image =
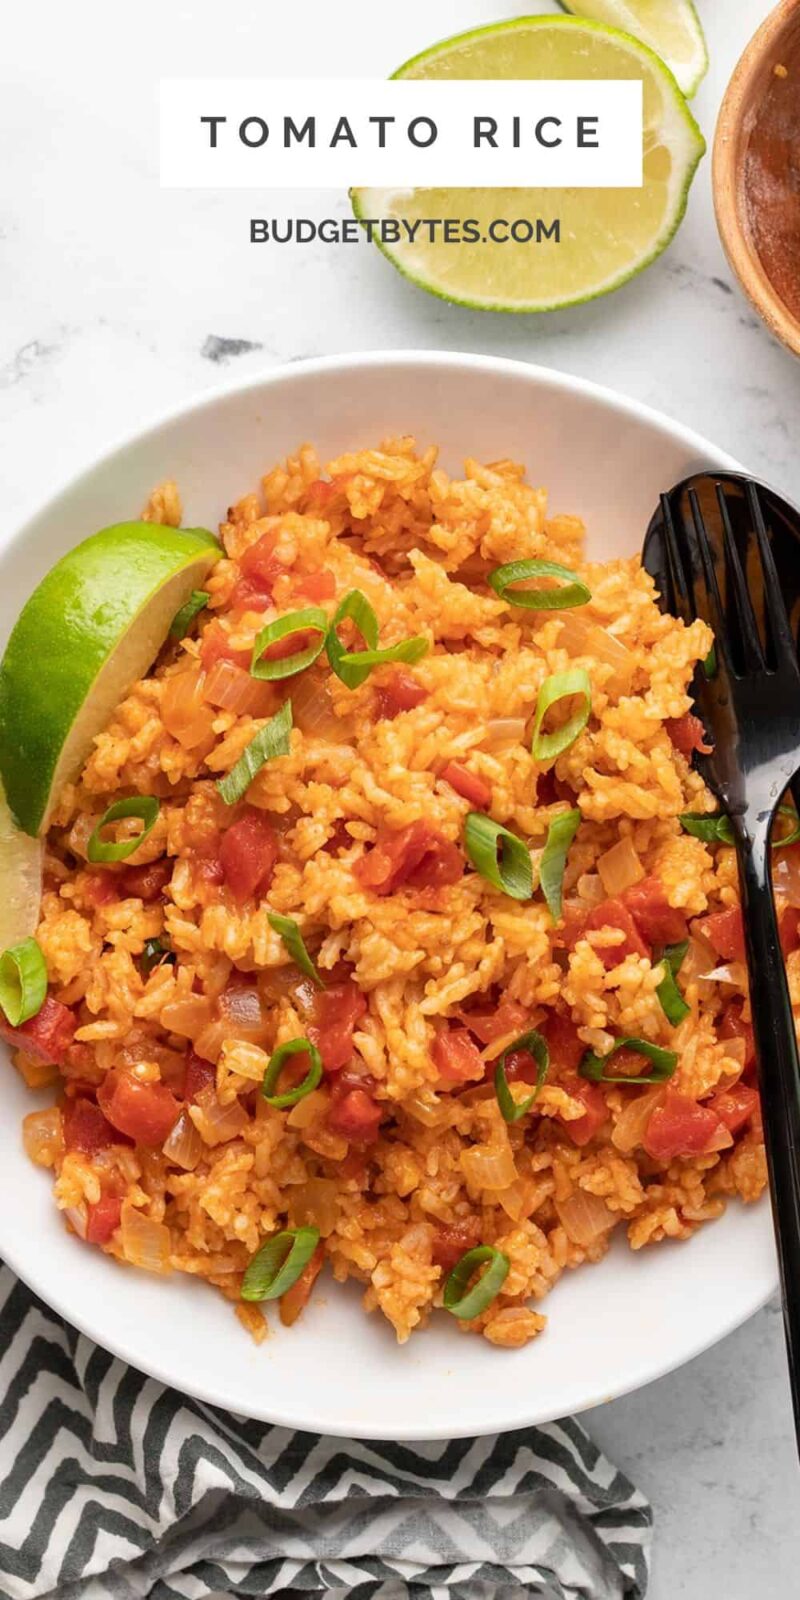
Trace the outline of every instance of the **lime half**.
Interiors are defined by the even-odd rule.
[[[111,526],[85,540],[54,566],[26,603],[10,637],[0,669],[0,774],[11,813],[24,833],[33,836],[45,831],[53,801],[64,782],[75,779],[99,733],[133,683],[147,670],[163,644],[174,615],[221,554],[213,535],[202,529],[185,530],[138,522]]]
[[[38,923],[41,893],[42,843],[22,832],[15,825],[0,786],[0,951],[6,950],[34,934]]]
[[[708,70],[708,54],[703,30],[692,0],[558,0],[565,10],[576,16],[608,24],[632,35],[653,50],[671,70],[683,94],[691,98]]]
[[[413,245],[403,231],[400,243],[379,245],[395,266],[419,286],[443,298],[479,309],[519,312],[555,310],[616,289],[650,263],[670,243],[683,215],[692,178],[705,148],[704,139],[671,73],[651,50],[629,36],[599,24],[567,16],[541,16],[486,27],[443,42],[402,66],[394,77],[422,79],[639,79],[643,81],[644,127],[644,184],[635,189],[424,189],[397,191],[364,187],[353,192],[354,212],[359,219],[394,218],[411,222],[433,218],[477,221],[481,242],[443,243],[440,229],[432,242],[424,228],[418,228]],[[498,219],[559,222],[559,241],[542,233],[538,241],[493,243],[486,238],[491,221]]]

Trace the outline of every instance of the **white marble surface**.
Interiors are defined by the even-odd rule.
[[[695,184],[687,219],[673,247],[647,274],[612,298],[552,318],[505,318],[453,309],[412,289],[367,247],[255,250],[246,241],[252,197],[244,194],[158,194],[156,172],[155,86],[159,75],[282,70],[303,73],[386,71],[432,39],[473,23],[536,8],[508,0],[405,0],[399,11],[364,0],[298,0],[290,7],[249,0],[222,8],[215,0],[142,0],[128,8],[97,0],[33,0],[6,13],[0,77],[0,471],[6,515],[13,521],[125,430],[219,380],[308,354],[394,346],[459,348],[508,354],[600,380],[680,417],[800,499],[800,461],[796,447],[800,365],[773,343],[732,285],[713,224],[708,158]],[[748,1600],[755,1588],[776,1599],[796,1592],[800,1544],[798,1481],[777,1308],[772,1306],[711,1353],[646,1390],[592,1413],[594,1435],[652,1496],[658,1518],[653,1600]],[[713,62],[695,109],[709,139],[724,84],[746,39],[769,9],[764,0],[699,0]],[[346,210],[342,196],[307,195],[277,208],[317,216]]]

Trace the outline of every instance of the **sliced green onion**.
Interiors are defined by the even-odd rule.
[[[540,688],[535,714],[532,743],[532,753],[535,759],[541,761],[553,758],[564,752],[576,739],[588,721],[591,710],[591,685],[588,673],[585,668],[575,668],[548,676]],[[542,733],[542,724],[549,709],[560,700],[580,695],[583,699],[583,705],[560,727],[549,733]]]
[[[256,679],[269,681],[280,680],[296,675],[314,662],[322,651],[328,630],[328,617],[324,610],[318,607],[311,607],[284,615],[269,624],[259,632],[254,642],[249,672]],[[263,652],[272,644],[284,638],[307,631],[315,631],[319,636],[318,640],[289,656],[271,660],[263,657]]]
[[[517,900],[531,899],[533,891],[533,871],[530,850],[523,840],[483,813],[469,812],[465,820],[464,829],[464,845],[470,861],[476,870],[493,886]]]
[[[773,840],[772,844],[774,849],[784,848],[797,842],[800,838],[800,815],[792,806],[780,805],[777,812],[792,819],[792,825],[787,833]]]
[[[384,649],[370,649],[359,652],[345,652],[340,659],[340,668],[348,669],[354,667],[360,670],[365,667],[368,673],[375,666],[396,662],[414,664],[427,654],[430,648],[429,641],[422,636],[414,636]]]
[[[563,880],[568,851],[581,820],[580,809],[572,809],[558,815],[550,824],[544,849],[540,862],[540,884],[554,922],[560,918],[562,911]]]
[[[712,643],[711,649],[702,664],[704,673],[707,679],[712,679],[715,675],[717,671],[717,656],[715,643]]]
[[[572,570],[556,563],[544,560],[530,559],[507,563],[488,574],[487,582],[500,598],[520,608],[539,610],[558,610],[582,605],[591,600],[591,592]],[[564,580],[562,586],[551,589],[520,590],[510,587],[537,576],[551,576]]]
[[[148,977],[155,967],[161,964],[175,964],[176,956],[168,942],[164,939],[156,937],[145,940],[142,954],[139,960],[139,967],[143,976]]]
[[[494,1079],[496,1097],[505,1123],[512,1124],[520,1121],[532,1107],[544,1084],[549,1065],[549,1049],[543,1036],[533,1029],[518,1037],[501,1053],[496,1062]],[[505,1070],[507,1056],[518,1051],[528,1051],[534,1058],[537,1065],[537,1078],[533,1091],[523,1102],[517,1103],[511,1093]]]
[[[315,965],[308,953],[297,923],[294,919],[274,913],[268,913],[268,923],[280,936],[290,956],[300,970],[320,988],[324,989],[325,985],[319,974]]]
[[[638,1037],[626,1036],[617,1041],[607,1055],[601,1058],[589,1050],[579,1064],[578,1071],[581,1076],[594,1082],[629,1084],[657,1084],[670,1079],[677,1068],[678,1053],[664,1049]],[[652,1063],[652,1072],[638,1076],[614,1075],[606,1073],[606,1065],[616,1053],[624,1048],[628,1048],[643,1056]]]
[[[87,859],[94,864],[125,860],[135,852],[150,834],[159,814],[161,804],[157,798],[150,796],[136,796],[115,802],[107,810],[90,836],[87,846]],[[143,826],[141,831],[133,837],[119,842],[104,841],[101,831],[108,825],[118,820],[131,817],[141,819]]]
[[[0,1007],[11,1027],[16,1028],[39,1012],[45,1000],[47,991],[47,971],[44,956],[36,940],[31,937],[5,950],[0,957]]]
[[[355,689],[368,677],[371,670],[369,665],[355,666],[351,664],[342,665],[345,650],[338,636],[337,628],[346,619],[351,619],[369,650],[378,647],[379,625],[375,611],[365,595],[360,590],[352,590],[347,593],[340,604],[331,622],[326,641],[327,657],[332,670],[348,688]]]
[[[248,1264],[242,1280],[241,1299],[249,1301],[259,1301],[277,1299],[290,1289],[300,1276],[316,1250],[320,1238],[319,1229],[308,1226],[293,1230],[285,1230],[275,1235],[266,1242]]]
[[[276,1108],[281,1109],[293,1106],[318,1087],[322,1077],[322,1061],[318,1050],[307,1037],[300,1037],[288,1041],[277,1047],[270,1058],[263,1080],[262,1094],[267,1103]],[[302,1082],[290,1090],[280,1093],[274,1093],[287,1059],[298,1054],[308,1054],[310,1061],[308,1072]]]
[[[485,1311],[501,1290],[510,1269],[509,1259],[505,1254],[492,1246],[480,1245],[466,1252],[451,1271],[444,1286],[443,1305],[454,1316],[461,1320],[471,1320]],[[486,1269],[470,1289],[469,1283],[476,1270],[486,1263]]]
[[[665,1015],[672,1026],[677,1026],[690,1012],[690,1007],[686,1002],[677,984],[677,975],[688,951],[688,939],[678,944],[665,948],[663,952],[664,976],[656,988],[656,994]]]
[[[179,609],[175,615],[169,629],[169,637],[178,640],[182,639],[187,633],[195,618],[209,603],[210,596],[206,591],[194,590],[187,601]]]
[[[729,817],[723,813],[708,814],[696,813],[687,813],[679,816],[678,820],[685,832],[706,842],[730,844],[734,844],[734,835]]]
[[[290,731],[292,727],[292,714],[291,701],[287,700],[278,712],[264,725],[245,749],[242,755],[224,779],[218,781],[216,785],[217,790],[226,804],[232,805],[242,798],[260,769],[267,761],[288,754],[290,750]]]

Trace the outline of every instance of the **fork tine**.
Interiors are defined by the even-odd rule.
[[[691,623],[697,615],[694,600],[693,586],[688,578],[672,513],[669,494],[661,494],[660,499],[663,524],[663,540],[666,557],[669,594],[665,596],[669,610],[681,617],[684,622]]]
[[[716,485],[716,495],[722,523],[728,585],[733,594],[740,627],[746,669],[753,671],[765,670],[765,658],[747,582],[741,564],[732,528],[728,506],[723,486],[719,481]]]
[[[765,610],[776,658],[776,665],[780,665],[782,658],[796,662],[796,647],[788,617],[782,589],[766,527],[756,484],[748,482],[746,488],[748,505],[758,544],[761,561],[764,588]]]
[[[714,633],[716,652],[727,655],[728,632],[715,570],[713,556],[700,506],[695,489],[691,486],[687,492],[693,520],[696,541],[702,564],[707,594],[708,621]]]

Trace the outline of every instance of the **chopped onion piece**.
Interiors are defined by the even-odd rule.
[[[237,715],[246,713],[256,717],[270,716],[275,707],[275,694],[271,687],[251,677],[249,673],[226,658],[219,658],[210,669],[203,690],[204,699],[213,707],[229,711]]]
[[[184,1108],[163,1146],[163,1153],[167,1160],[186,1171],[191,1171],[195,1169],[204,1155],[204,1144],[186,1109]]]
[[[172,675],[164,680],[161,701],[161,717],[168,731],[185,749],[191,749],[203,743],[210,731],[208,707],[204,697],[205,673],[198,664],[194,664],[185,671]]]
[[[238,1137],[249,1124],[249,1117],[238,1099],[223,1107],[218,1101],[215,1089],[210,1085],[198,1092],[196,1104],[188,1108],[189,1114],[204,1143],[212,1147]]]
[[[508,717],[504,718],[491,719],[486,725],[486,730],[481,743],[485,746],[496,747],[514,743],[520,743],[524,742],[527,723],[525,717]]]
[[[336,716],[333,710],[333,702],[327,682],[312,671],[299,676],[292,688],[292,701],[293,723],[305,736],[332,739],[341,741],[347,726],[346,720]]]
[[[743,990],[747,983],[746,969],[743,963],[733,961],[718,966],[709,972],[697,975],[699,981],[709,982],[713,981],[730,985]]]
[[[183,999],[171,1002],[164,1006],[160,1014],[161,1024],[165,1031],[194,1040],[211,1020],[212,1006],[208,999],[200,995],[190,995]]]
[[[69,1221],[74,1231],[82,1240],[86,1239],[88,1224],[88,1213],[85,1205],[82,1203],[77,1206],[65,1209],[65,1216]]]
[[[334,1230],[338,1217],[337,1195],[338,1185],[334,1179],[313,1178],[292,1192],[290,1204],[291,1221],[294,1227],[309,1225],[316,1228],[322,1237],[328,1237]]]
[[[231,984],[220,995],[218,1005],[221,1021],[227,1024],[227,1036],[257,1044],[266,1039],[269,1029],[269,1020],[257,987]]]
[[[607,681],[607,686],[612,692],[623,693],[629,688],[636,670],[636,659],[633,653],[606,629],[591,621],[574,610],[558,613],[561,626],[557,642],[558,648],[564,649],[573,657],[588,657],[611,668],[613,672]]]
[[[626,1098],[624,1109],[616,1119],[611,1136],[612,1142],[617,1149],[624,1153],[628,1153],[641,1146],[652,1113],[663,1097],[665,1091],[660,1085],[630,1098]],[[629,1091],[624,1090],[626,1097]]]
[[[132,1265],[160,1274],[167,1274],[170,1270],[170,1231],[164,1224],[155,1221],[126,1201],[122,1204],[120,1226],[120,1238],[124,1257]]]
[[[566,1200],[554,1202],[559,1219],[570,1240],[580,1246],[590,1246],[613,1228],[618,1218],[601,1198],[579,1189]]]
[[[773,863],[773,882],[776,890],[785,896],[787,904],[795,908],[800,908],[800,851],[790,850],[783,852],[776,852]]]
[[[600,856],[597,862],[597,869],[607,896],[611,898],[620,894],[643,879],[645,874],[641,861],[629,837],[625,837]]]
[[[461,1166],[467,1180],[475,1189],[492,1191],[505,1190],[516,1181],[518,1175],[511,1147],[507,1145],[479,1145],[466,1150],[461,1154]]]
[[[64,1148],[63,1127],[61,1114],[57,1106],[51,1106],[46,1109],[29,1113],[23,1120],[23,1142],[26,1154],[34,1164],[51,1169],[63,1155]]]

